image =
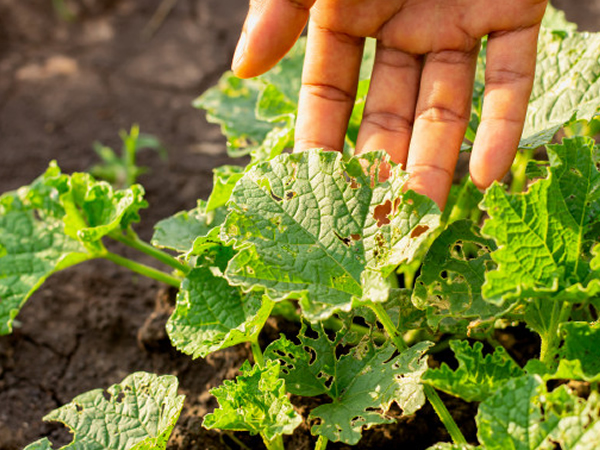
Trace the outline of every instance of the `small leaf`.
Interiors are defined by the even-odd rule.
[[[478,341],[471,347],[467,341],[450,340],[450,346],[459,364],[457,369],[453,370],[445,363],[438,369],[429,369],[422,378],[423,382],[466,401],[482,401],[488,398],[508,381],[524,375],[523,371],[512,359],[502,347],[498,347],[493,353],[484,357],[482,353],[483,345]]]
[[[226,216],[226,210],[220,208],[211,212],[206,212],[206,203],[200,200],[197,207],[192,210],[179,212],[172,216],[157,223],[154,232],[151,242],[156,247],[169,249],[182,253],[188,253],[192,251],[195,244],[205,243],[211,232],[222,224]],[[211,242],[221,243],[217,236]]]
[[[208,268],[197,268],[192,270],[184,280],[177,296],[177,305],[167,324],[167,332],[173,345],[179,350],[194,357],[206,357],[209,353],[249,341],[256,337],[263,327],[272,309],[272,302],[258,293],[242,294],[238,288],[229,286],[225,279],[215,275]]]
[[[68,404],[48,414],[43,420],[60,422],[70,428],[74,436],[73,442],[63,448],[76,448],[118,450],[164,450],[183,406],[184,396],[177,396],[177,379],[172,376],[159,376],[141,372],[127,376],[120,384],[115,384],[105,391],[98,389],[79,395]]]
[[[271,344],[265,352],[265,357],[279,360],[282,364],[282,375],[290,392],[299,395],[312,396],[327,394],[333,402],[318,406],[311,411],[310,418],[319,420],[312,428],[313,434],[322,435],[333,441],[340,441],[354,446],[360,439],[363,429],[393,421],[385,415],[393,402],[397,403],[406,415],[414,414],[424,403],[425,399],[420,379],[427,365],[423,356],[429,345],[424,341],[394,357],[395,348],[389,341],[380,347],[375,346],[372,339],[365,339],[357,346],[345,351],[347,328],[337,333],[334,340],[330,340],[321,324],[313,326],[319,336],[312,338],[307,336],[307,325],[304,324],[299,335],[300,345],[296,345],[283,337]]]
[[[349,310],[353,298],[363,299],[362,273],[367,269],[379,272],[384,279],[397,265],[412,258],[425,240],[437,227],[440,213],[434,202],[413,192],[401,193],[407,175],[394,170],[388,182],[376,184],[378,170],[384,159],[383,153],[372,153],[344,162],[338,153],[315,151],[284,154],[269,162],[254,167],[238,182],[232,196],[230,213],[222,229],[223,239],[233,239],[238,252],[228,266],[226,276],[232,283],[241,285],[246,291],[258,285],[265,287],[274,301],[298,295],[304,313],[312,320],[324,319],[337,310]]]
[[[279,363],[268,360],[263,368],[257,365],[253,367],[246,361],[240,370],[242,374],[233,381],[224,381],[223,385],[210,391],[219,402],[219,408],[212,413],[206,415],[203,422],[204,428],[238,431],[247,431],[253,434],[260,434],[269,441],[283,434],[292,434],[295,428],[301,423],[302,419],[294,410],[286,394],[285,383],[279,376]]]
[[[217,168],[213,170],[213,189],[207,202],[206,207],[206,211],[207,213],[225,206],[229,200],[234,187],[237,182],[242,176],[244,172],[244,168],[239,166],[226,165]]]
[[[481,322],[490,320],[502,313],[503,309],[489,303],[482,298],[481,289],[485,279],[485,274],[491,262],[490,252],[496,248],[494,242],[479,235],[472,222],[464,219],[453,223],[436,238],[426,254],[420,274],[416,281],[412,298],[415,306],[427,311],[428,323],[435,329],[442,323],[447,327],[477,325]]]

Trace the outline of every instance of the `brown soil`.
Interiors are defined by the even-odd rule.
[[[142,131],[158,136],[170,152],[166,163],[153,152],[142,153],[142,163],[152,170],[141,178],[150,204],[137,231],[148,240],[154,223],[178,211],[194,207],[197,198],[206,198],[212,186],[212,168],[229,162],[218,127],[207,124],[202,113],[189,106],[192,100],[215,81],[228,66],[248,3],[242,0],[181,0],[151,37],[144,33],[161,0],[77,0],[77,19],[70,23],[57,18],[48,0],[0,0],[0,192],[18,188],[42,173],[51,159],[57,159],[64,172],[83,171],[97,161],[90,145],[97,140],[119,149],[118,131],[139,122]],[[70,436],[61,425],[43,423],[41,417],[81,393],[97,387],[106,387],[139,370],[179,376],[181,392],[187,395],[184,411],[169,445],[171,449],[240,449],[228,435],[202,429],[201,417],[216,406],[207,390],[232,377],[249,352],[241,346],[194,361],[171,348],[162,328],[169,309],[167,290],[158,283],[138,277],[105,261],[92,261],[55,275],[31,298],[18,317],[20,325],[11,336],[0,337],[0,450],[16,450],[46,435],[58,446],[70,442]],[[435,442],[448,439],[429,406],[397,425],[371,430],[356,448],[396,448],[423,449]],[[600,28],[600,2],[566,0],[555,2],[565,8],[588,29]],[[289,450],[314,448],[314,441],[306,425],[287,440]],[[458,417],[472,417],[474,407],[447,398],[451,409]],[[263,448],[260,440],[238,432],[236,436],[250,448]],[[272,321],[264,339],[286,330],[287,323]],[[309,411],[313,404],[294,397],[300,411]],[[469,438],[474,439],[474,424],[462,423]],[[329,448],[348,448],[331,444]]]

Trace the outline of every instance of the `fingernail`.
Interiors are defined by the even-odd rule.
[[[247,34],[246,30],[243,30],[239,40],[234,54],[232,66],[232,70],[235,72],[240,65],[243,61],[246,49],[247,43]]]

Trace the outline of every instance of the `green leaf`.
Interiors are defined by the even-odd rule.
[[[492,262],[490,252],[496,248],[494,242],[480,236],[473,223],[468,220],[460,220],[453,223],[436,238],[425,257],[420,274],[416,281],[412,297],[414,305],[427,311],[428,323],[436,329],[442,322],[446,327],[466,326],[474,326],[494,318],[504,310],[482,299],[481,289],[485,279],[485,274]]]
[[[380,347],[375,346],[372,339],[365,339],[356,346],[344,351],[349,336],[347,327],[338,332],[333,340],[329,339],[321,323],[311,327],[318,333],[316,338],[307,337],[307,325],[304,323],[298,338],[301,344],[297,345],[283,337],[271,344],[265,352],[265,357],[279,360],[282,364],[282,374],[290,393],[307,396],[328,395],[333,402],[318,406],[311,411],[310,418],[319,420],[311,429],[313,434],[324,436],[330,440],[353,445],[360,440],[363,429],[394,421],[385,415],[393,402],[397,403],[406,415],[411,415],[424,404],[425,398],[420,379],[427,366],[423,356],[430,344],[422,342],[394,357],[395,348],[389,341]]]
[[[183,406],[184,396],[177,396],[177,379],[173,376],[160,376],[139,372],[128,376],[119,384],[113,385],[105,391],[98,389],[79,395],[68,404],[48,414],[43,420],[60,422],[69,427],[74,436],[73,441],[62,449],[111,450],[163,450],[176,423]]]
[[[228,138],[228,150],[231,156],[235,157],[247,154],[260,144],[275,125],[255,118],[255,110],[258,99],[264,85],[261,81],[256,79],[248,80],[242,80],[236,77],[230,72],[226,72],[221,78],[217,86],[210,89],[194,101],[194,107],[205,109],[207,113],[207,120],[212,123],[220,124],[222,133]]]
[[[454,371],[445,363],[438,369],[429,369],[422,378],[423,382],[428,384],[438,389],[467,401],[483,401],[504,385],[507,381],[524,375],[523,371],[510,357],[503,347],[496,348],[493,354],[482,355],[483,343],[477,342],[471,347],[467,341],[451,340],[450,346],[458,362],[458,368]]]
[[[324,319],[337,310],[349,310],[353,298],[363,299],[362,277],[364,272],[376,271],[385,279],[399,263],[411,260],[424,241],[437,228],[440,213],[434,202],[411,191],[402,193],[406,175],[395,169],[386,183],[376,183],[378,169],[384,159],[382,153],[370,153],[344,162],[339,153],[312,151],[283,155],[251,169],[236,185],[230,205],[231,212],[222,228],[224,239],[233,239],[238,252],[229,265],[225,275],[231,282],[249,290],[258,285],[265,287],[270,297],[275,300],[299,296],[304,313],[312,320]]]
[[[439,443],[427,449],[428,450],[485,450],[484,448],[479,446],[477,447],[467,444],[442,443]]]
[[[589,382],[600,382],[600,324],[592,324],[585,322],[569,322],[561,324],[560,331],[563,342],[559,350],[558,366],[552,370],[536,360],[530,361],[526,368],[528,372],[538,374],[545,380],[564,379],[579,380]]]
[[[48,180],[48,184],[57,188],[60,193],[60,202],[66,213],[63,219],[65,226],[65,233],[73,238],[77,238],[92,251],[101,251],[103,247],[100,240],[112,232],[126,229],[133,223],[139,221],[139,210],[147,207],[147,202],[143,199],[144,191],[140,185],[134,185],[124,190],[114,190],[111,185],[105,182],[95,180],[88,173],[75,173],[68,177],[64,177]]]
[[[260,434],[269,441],[283,434],[292,434],[295,428],[301,423],[302,419],[294,410],[286,394],[285,383],[279,376],[279,364],[274,361],[267,361],[264,368],[257,365],[253,367],[246,361],[240,370],[242,374],[233,381],[225,380],[222,386],[213,389],[209,392],[215,396],[219,403],[219,408],[212,413],[206,415],[203,422],[204,428],[238,431],[247,431],[253,434]]]
[[[23,449],[25,450],[52,450],[52,445],[50,441],[46,438],[43,438],[39,440],[30,444]]]
[[[176,308],[168,321],[166,329],[173,345],[179,350],[195,358],[206,356],[210,353],[254,339],[262,329],[272,309],[272,302],[257,293],[242,294],[238,288],[229,286],[226,280],[213,274],[208,268],[196,268],[191,271],[182,283],[177,299]]]
[[[244,168],[240,166],[226,165],[217,168],[213,170],[213,189],[207,202],[206,209],[207,213],[225,206],[229,200],[234,187],[237,182],[242,176],[244,172]]]
[[[43,283],[53,273],[84,261],[104,255],[106,251],[101,239],[108,234],[128,229],[132,223],[139,219],[138,211],[147,205],[143,198],[143,189],[136,185],[128,189],[116,191],[106,182],[97,182],[89,174],[77,173],[70,176],[63,174],[55,163],[51,163],[47,171],[30,185],[13,192],[3,194],[0,198],[0,334],[11,333],[13,320],[26,301]]]
[[[492,253],[492,258],[498,265],[497,270],[486,273],[486,281],[482,288],[484,297],[499,304],[504,300],[523,298],[558,298],[571,301],[584,301],[600,292],[600,274],[590,267],[590,243],[587,239],[590,232],[598,226],[597,214],[600,207],[600,174],[596,168],[594,157],[594,142],[588,138],[566,139],[562,145],[549,146],[548,150],[551,164],[549,177],[534,183],[525,194],[509,195],[497,184],[492,186],[485,195],[484,206],[490,217],[484,225],[482,233],[495,239],[499,249]]]
[[[525,148],[535,148],[548,143],[559,128],[572,120],[589,120],[595,115],[600,104],[600,42],[600,33],[579,33],[565,30],[557,31],[542,29],[538,43],[538,51],[536,75],[520,147]]]
[[[539,377],[526,376],[508,381],[496,394],[481,403],[476,418],[479,440],[487,450],[504,450],[508,449],[523,450],[550,450],[556,448],[549,438],[558,425],[560,419],[551,413],[547,418],[542,414],[540,399],[546,392],[545,386]]]
[[[189,211],[184,211],[177,213],[173,216],[162,220],[156,224],[153,236],[151,242],[156,247],[169,249],[182,253],[189,253],[193,250],[195,245],[199,245],[210,238],[210,233],[217,228],[223,223],[226,216],[226,209],[220,208],[211,212],[206,211],[207,207],[206,203],[200,200],[197,207]],[[220,242],[215,235],[211,241]]]
[[[479,430],[478,437],[486,450],[504,450],[508,448],[518,450],[552,450],[558,448],[565,450],[592,450],[597,448],[600,437],[600,395],[594,391],[587,400],[574,395],[563,385],[549,394],[541,379],[536,376],[526,376],[510,381],[493,396],[480,404],[479,412],[476,418]]]
[[[542,23],[542,27],[548,30],[561,31],[573,32],[577,31],[577,24],[568,21],[564,12],[564,11],[557,9],[549,4],[546,9],[546,11]]]

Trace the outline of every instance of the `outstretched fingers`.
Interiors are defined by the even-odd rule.
[[[250,0],[250,8],[233,59],[232,69],[237,77],[246,78],[257,76],[269,70],[290,50],[302,32],[309,18],[309,11],[316,0]]]
[[[320,148],[339,151],[343,150],[345,135],[355,98],[364,44],[364,39],[337,32],[321,27],[313,21],[309,25],[305,63],[302,76],[302,86],[299,99],[298,116],[295,134],[295,150],[300,151],[312,148]]]
[[[468,51],[444,51],[428,54],[423,71],[413,130],[413,134],[409,149],[406,168],[410,175],[409,187],[414,190],[431,198],[443,209],[452,183],[454,169],[470,116],[471,101],[478,50],[478,44]]]
[[[383,149],[388,152],[392,161],[398,164],[405,164],[413,125],[421,72],[421,56],[412,55],[399,50],[378,45],[374,66],[362,121],[357,140],[357,153]]]
[[[475,141],[470,163],[470,170],[473,181],[480,188],[485,188],[495,180],[501,179],[509,170],[519,145],[534,79],[539,25],[529,28],[508,32],[490,34],[487,49],[486,87],[481,121]]]

